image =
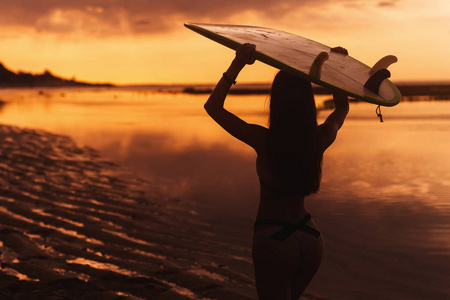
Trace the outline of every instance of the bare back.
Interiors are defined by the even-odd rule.
[[[260,189],[260,204],[258,212],[257,219],[275,219],[290,222],[295,222],[302,218],[307,212],[304,203],[305,196],[298,194],[297,195],[293,194],[283,193],[281,188],[279,186],[278,180],[275,175],[270,169],[270,162],[264,146],[259,149],[255,149],[257,153],[256,166],[257,173],[261,182]],[[324,152],[333,142],[335,137],[331,132],[327,131],[327,125],[321,124],[318,128],[320,151]],[[261,145],[267,145],[268,128],[264,128],[258,136],[264,139],[257,144]]]

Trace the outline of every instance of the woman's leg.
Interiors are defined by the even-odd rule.
[[[324,248],[324,240],[322,234],[319,238],[310,239],[310,243],[305,244],[305,249],[302,249],[302,255],[300,255],[299,267],[291,279],[291,300],[298,300],[314,276],[318,269],[320,265],[322,259]]]
[[[291,280],[295,275],[298,269],[300,257],[298,249],[290,243],[264,238],[256,238],[253,244],[252,253],[254,265],[256,286],[258,294],[260,300],[291,300],[291,295],[292,285]]]

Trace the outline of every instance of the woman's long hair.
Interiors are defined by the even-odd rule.
[[[308,195],[318,191],[321,179],[322,152],[319,145],[316,109],[311,83],[293,75],[280,71],[276,76],[273,82],[270,101],[269,130],[267,151],[271,169],[277,180],[277,186],[287,193],[294,194]]]

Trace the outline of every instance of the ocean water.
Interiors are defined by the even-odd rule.
[[[326,239],[326,250],[322,266],[307,291],[331,299],[450,299],[450,186],[450,101],[415,101],[401,103],[395,107],[382,109],[385,122],[380,123],[375,113],[375,106],[367,103],[352,103],[348,117],[335,142],[325,154],[323,168],[323,179],[320,192],[307,200],[307,206]],[[103,156],[118,163],[135,174],[148,180],[171,197],[181,199],[197,212],[198,217],[217,225],[217,235],[228,241],[250,248],[252,227],[258,203],[258,181],[255,168],[255,155],[252,149],[231,137],[209,118],[202,108],[208,95],[190,95],[179,93],[162,93],[141,87],[137,88],[9,90],[0,91],[0,99],[7,103],[0,107],[0,123],[45,130],[72,137],[78,145],[98,149]],[[226,103],[227,108],[250,123],[267,124],[267,95],[245,96],[230,95]],[[248,277],[252,276],[251,264],[244,262],[230,267]],[[319,111],[319,122],[324,120],[330,111]],[[330,97],[321,96],[316,99],[319,104]]]

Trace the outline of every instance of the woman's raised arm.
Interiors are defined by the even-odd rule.
[[[337,91],[333,91],[333,99],[335,104],[335,108],[333,112],[329,115],[323,124],[319,126],[320,129],[325,139],[324,150],[332,144],[336,138],[338,130],[341,128],[347,115],[349,111],[349,100],[347,95],[341,92]]]
[[[236,83],[236,79],[241,70],[243,69],[246,64],[253,64],[254,60],[252,57],[253,53],[255,50],[255,45],[249,44],[243,44],[238,48],[236,52],[236,56],[228,69],[223,75],[207,101],[204,106],[209,115],[214,118],[214,114],[219,111],[223,108],[225,99],[232,84]]]
[[[255,50],[255,45],[249,44],[243,44],[236,50],[236,56],[228,69],[218,83],[204,106],[205,109],[210,116],[223,128],[229,133],[236,138],[251,146],[257,151],[261,143],[261,135],[264,130],[264,128],[258,125],[249,124],[228,111],[224,107],[224,102],[233,82],[234,84],[238,75],[246,64],[253,64],[254,62],[253,54]]]

